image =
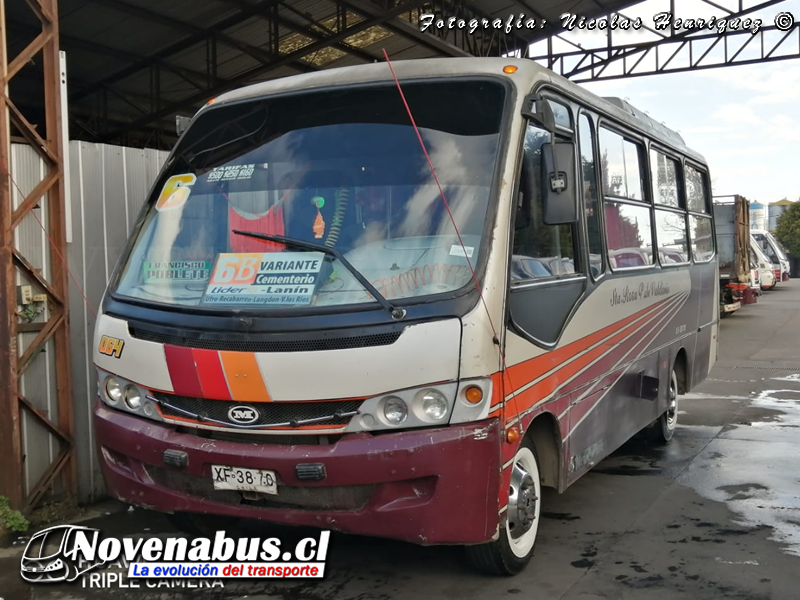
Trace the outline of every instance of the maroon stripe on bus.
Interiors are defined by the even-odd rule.
[[[192,349],[165,344],[164,347],[167,364],[174,391],[177,395],[193,397],[202,397],[202,390],[197,372],[197,368],[194,361]]]

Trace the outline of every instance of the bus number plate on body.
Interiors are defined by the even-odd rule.
[[[273,471],[214,465],[212,468],[212,476],[214,489],[219,490],[250,491],[272,494],[278,493],[275,473]]]

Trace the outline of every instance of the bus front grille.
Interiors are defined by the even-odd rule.
[[[158,401],[162,415],[166,418],[190,419],[200,423],[221,427],[228,426],[234,429],[241,424],[231,419],[229,412],[233,407],[246,407],[252,409],[257,415],[256,419],[247,426],[276,426],[287,427],[309,425],[338,427],[347,425],[364,400],[325,401],[311,402],[268,402],[256,403],[238,402],[181,396],[159,392],[153,392],[152,397]]]
[[[157,485],[191,496],[200,496],[212,502],[256,507],[316,510],[353,511],[362,509],[367,505],[374,492],[375,485],[329,486],[309,486],[299,487],[283,485],[279,482],[276,495],[214,489],[211,477],[200,477],[169,469],[148,465],[144,466],[149,476]]]
[[[191,435],[206,439],[218,441],[227,441],[246,444],[263,445],[263,444],[289,446],[314,446],[335,444],[343,436],[339,435],[283,435],[229,431],[203,429],[192,427],[180,426],[176,428],[176,433]]]

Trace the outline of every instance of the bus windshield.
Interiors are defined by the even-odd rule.
[[[373,296],[331,255],[235,232],[280,236],[334,248],[387,299],[404,299],[457,291],[473,280],[466,257],[474,264],[483,246],[499,149],[506,88],[495,81],[455,79],[448,81],[406,83],[402,87],[463,242],[463,248],[400,95],[394,83],[312,91],[213,106],[200,113],[178,144],[147,203],[143,219],[124,258],[114,295],[170,305],[229,308],[306,307],[377,302]]]
[[[753,236],[766,255],[773,263],[777,264],[782,260],[786,260],[780,249],[772,236],[770,236],[760,233],[754,233]]]

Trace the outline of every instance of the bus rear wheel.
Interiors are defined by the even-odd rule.
[[[667,443],[672,440],[677,423],[678,415],[678,380],[675,368],[673,367],[671,374],[668,391],[667,408],[649,430],[650,437],[653,442],[662,444]]]
[[[521,572],[531,559],[538,531],[541,503],[541,483],[537,456],[531,440],[525,439],[516,453],[512,467],[508,506],[503,515],[498,539],[491,542],[466,548],[467,556],[471,564],[479,570],[490,574],[510,576]]]

